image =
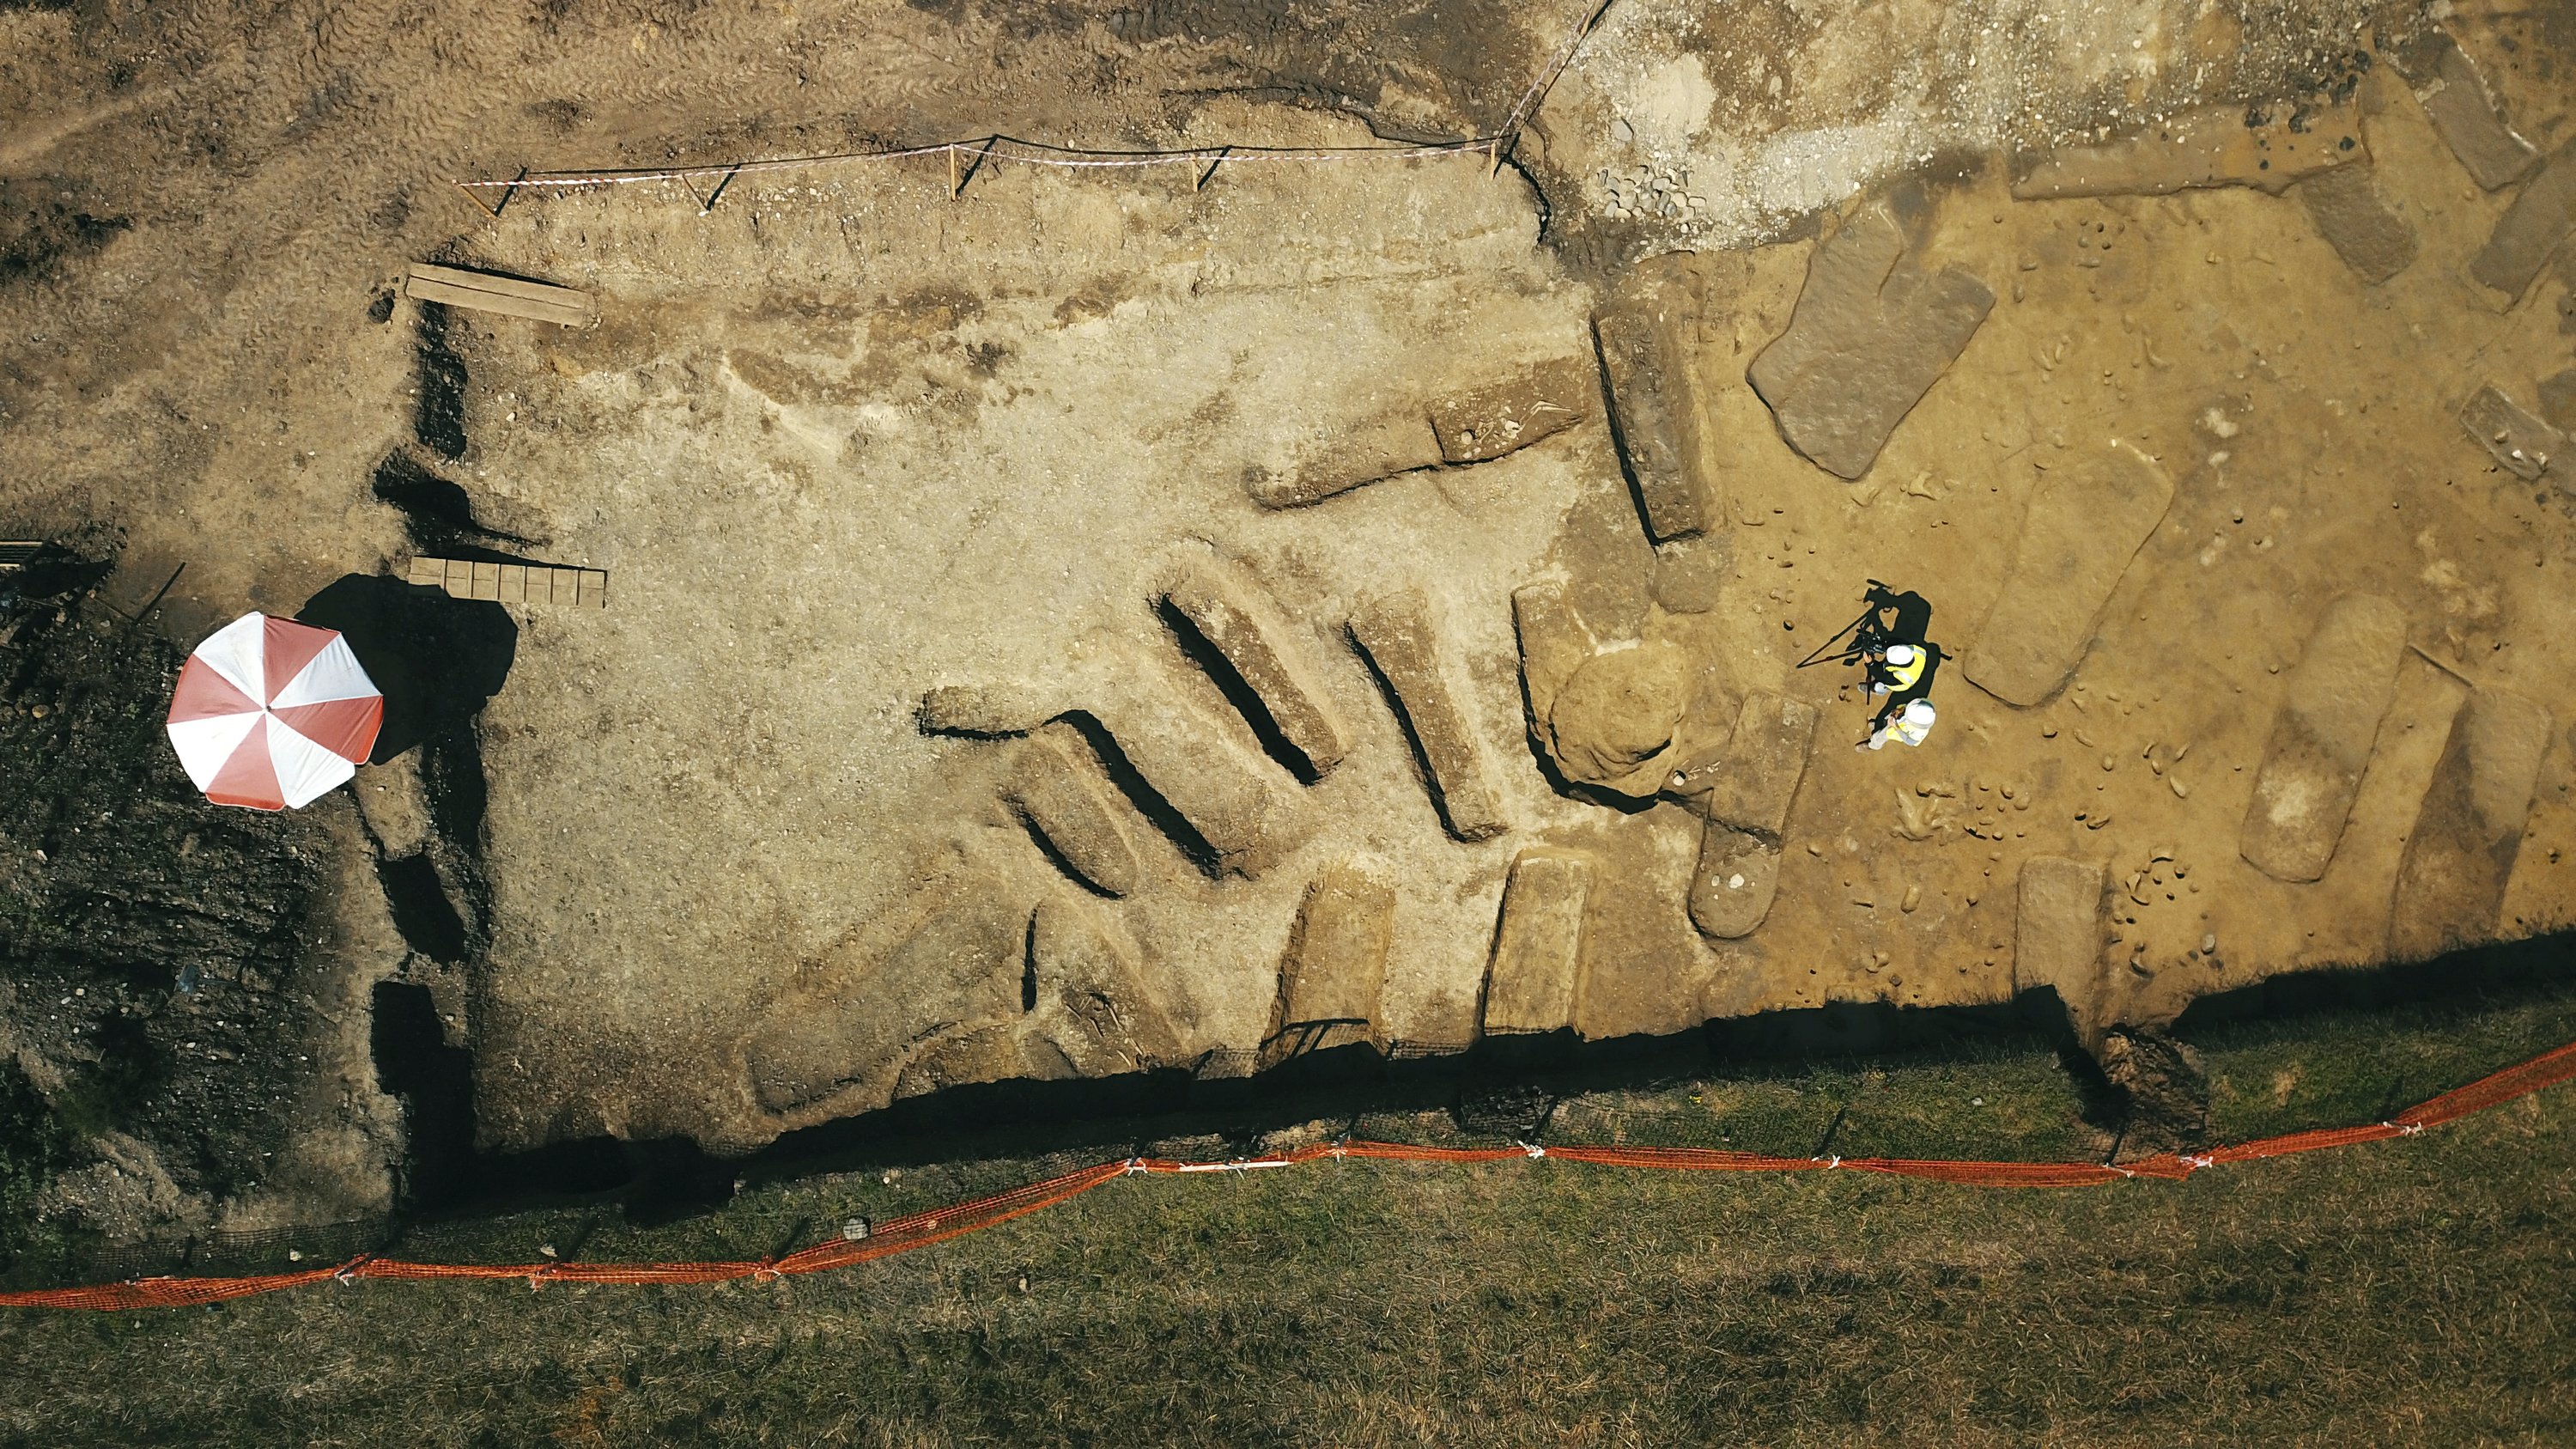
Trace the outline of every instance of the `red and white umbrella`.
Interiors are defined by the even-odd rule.
[[[201,642],[181,670],[166,725],[173,746],[190,779],[216,803],[268,810],[302,806],[352,778],[373,747],[382,720],[383,698],[338,632],[251,612]]]

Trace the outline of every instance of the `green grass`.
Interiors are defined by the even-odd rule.
[[[1271,1173],[1119,1180],[1052,1212],[882,1264],[780,1284],[678,1289],[370,1282],[139,1316],[0,1314],[1,1444],[1698,1444],[2576,1443],[2576,1086],[2402,1141],[2086,1191],[1995,1191],[1841,1174],[1640,1173],[1525,1160],[1469,1169],[1346,1161]],[[1556,1140],[1664,1140],[1806,1154],[1836,1117],[1835,1152],[2079,1157],[2099,1148],[2054,1062],[2036,1050],[1756,1072],[1570,1102],[1550,1131]],[[2204,1041],[2226,1137],[2378,1116],[2395,1081],[2411,1101],[2576,1035],[2576,995],[2226,1030]],[[985,1161],[754,1184],[725,1212],[651,1229],[604,1225],[581,1257],[755,1256],[830,1232],[851,1212],[881,1218],[1061,1170],[1059,1160]],[[573,1241],[582,1215],[555,1211],[423,1231],[398,1252],[516,1261]],[[1443,1136],[1438,1118],[1365,1120],[1372,1136]]]

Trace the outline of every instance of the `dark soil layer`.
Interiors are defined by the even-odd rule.
[[[162,717],[181,655],[157,633],[84,598],[82,584],[103,570],[73,567],[28,588],[67,587],[9,608],[16,635],[0,651],[0,1008],[18,1045],[62,1073],[49,1114],[76,1140],[124,1132],[153,1146],[182,1190],[222,1195],[254,1182],[289,1128],[287,1101],[298,1078],[307,1012],[294,1001],[300,929],[307,923],[322,836],[311,820],[210,807],[189,783],[161,735]],[[28,1160],[31,1135],[56,1131],[37,1115],[0,1112],[13,1160]]]

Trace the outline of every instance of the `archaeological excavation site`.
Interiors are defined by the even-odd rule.
[[[373,1220],[603,1161],[712,1175],[879,1130],[1163,1113],[1273,1128],[1315,1100],[1508,1101],[1528,1074],[1692,1051],[1826,1051],[1838,1024],[2010,1020],[2114,1093],[2194,1003],[2563,936],[2576,902],[2576,10],[2304,0],[1455,3],[689,4],[0,6],[0,1018],[0,1023],[0,1108],[48,1127],[8,1176],[10,1212],[137,1245]],[[2100,1138],[2102,1160],[2193,1145],[2141,1130]]]

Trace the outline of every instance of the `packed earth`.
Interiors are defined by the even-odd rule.
[[[418,1192],[427,1138],[487,1155],[607,1138],[741,1156],[799,1129],[978,1084],[1173,1073],[1254,1093],[1330,1065],[1457,1056],[1502,1037],[1607,1043],[1857,1001],[1929,1009],[2045,1002],[2080,1050],[2128,1059],[2195,999],[2310,967],[2419,960],[2576,921],[2576,705],[2576,9],[2544,5],[1820,3],[972,5],[0,4],[0,539],[0,684],[0,1112],[75,1123],[80,1146],[31,1127],[0,1189],[109,1239],[348,1220]],[[180,659],[249,610],[340,630],[385,697],[384,731],[348,786],[283,815],[208,804],[162,732]],[[1853,646],[1895,639],[1930,659],[1883,697]],[[1873,731],[1882,704],[1920,695],[1919,742]]]

